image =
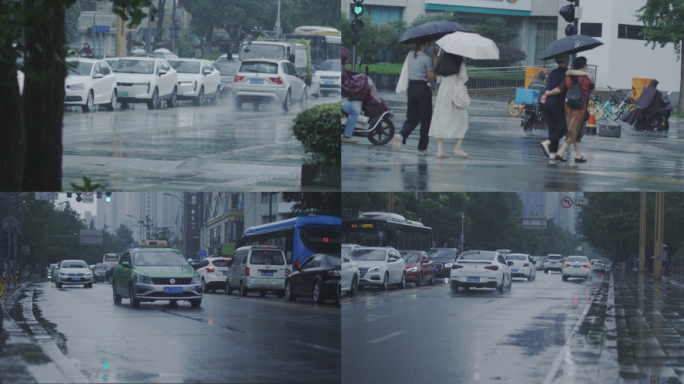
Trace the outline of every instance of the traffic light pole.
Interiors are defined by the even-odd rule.
[[[575,33],[578,34],[580,33],[579,28],[579,18],[575,17],[574,22]],[[574,69],[578,69],[574,67],[574,62],[577,57],[577,53],[571,54],[572,62],[570,66],[570,67]],[[579,0],[575,0],[575,4],[576,12],[580,2]]]

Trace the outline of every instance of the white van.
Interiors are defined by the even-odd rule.
[[[272,246],[246,246],[241,247],[236,250],[229,268],[226,280],[226,294],[231,295],[234,289],[239,290],[241,296],[245,296],[252,291],[258,291],[263,298],[269,290],[279,298],[284,297],[285,281],[286,276],[291,272],[288,266],[285,256],[281,248]]]
[[[108,253],[103,256],[103,260],[102,263],[109,264],[118,264],[119,262],[119,254],[115,253]]]

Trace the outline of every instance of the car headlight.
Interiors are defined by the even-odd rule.
[[[417,267],[414,267],[407,269],[407,272],[415,272],[417,271]]]
[[[87,272],[86,271],[85,276],[89,276],[92,275],[92,272]]]
[[[379,272],[380,270],[380,268],[378,267],[374,267],[370,268],[367,272]]]
[[[59,272],[59,275],[62,276],[68,276],[68,274],[67,273]]]
[[[451,268],[453,264],[454,263],[448,263],[444,265],[444,268]]]
[[[74,90],[83,90],[85,85],[84,83],[81,83],[77,84],[69,85],[68,84],[67,89]]]
[[[195,276],[194,276],[191,281],[191,284],[195,284],[200,283],[201,279],[201,276],[199,275]]]
[[[136,277],[136,281],[139,282],[149,284],[153,284],[153,282],[151,278],[146,276],[138,275]]]

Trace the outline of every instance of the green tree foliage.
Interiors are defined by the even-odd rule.
[[[154,240],[163,240],[170,244],[171,240],[175,233],[171,231],[169,227],[155,227],[152,236]]]
[[[193,58],[195,55],[195,49],[190,42],[186,35],[181,39],[176,42],[176,47],[178,52],[178,56],[182,58]]]
[[[507,67],[515,63],[526,59],[526,54],[519,49],[502,43],[496,43],[496,45],[499,50],[499,60],[470,60],[469,63],[479,67]]]
[[[297,114],[292,128],[293,136],[303,144],[306,154],[311,154],[312,160],[314,164],[319,164],[336,165],[340,164],[341,154],[341,148],[340,141],[336,136],[329,134],[340,127],[341,122],[340,107],[336,102],[335,104],[320,104],[302,111]]]
[[[474,31],[483,36],[492,40],[497,43],[507,43],[506,24],[505,20],[500,17],[491,17],[486,20],[484,24],[477,25],[473,29]]]
[[[370,192],[368,193],[341,193],[342,218],[344,219],[357,218],[359,212],[385,211],[387,208],[387,193]]]
[[[68,44],[78,40],[79,36],[78,26],[79,28],[80,7],[79,2],[75,2],[71,7],[66,8],[65,15],[65,33],[66,43]]]
[[[684,2],[680,1],[666,0],[648,0],[643,7],[637,10],[637,19],[646,25],[642,34],[655,50],[656,43],[661,47],[665,47],[668,43],[672,43],[681,66],[681,73],[684,73],[684,62],[681,58],[681,50],[684,39]],[[677,109],[677,113],[684,114],[684,98],[680,97]],[[684,93],[684,76],[680,77],[680,95]]]
[[[338,16],[340,12],[339,4],[334,1],[306,0],[283,0],[281,4],[281,26],[284,33],[292,33],[295,28],[302,26],[321,26],[339,28],[339,20]]]
[[[340,217],[341,197],[341,193],[337,192],[309,192],[305,193],[299,192],[283,192],[283,201],[293,203],[293,214],[298,215],[303,215],[311,213],[322,215],[327,215],[336,217]]]
[[[116,229],[115,234],[118,238],[122,239],[123,242],[127,244],[131,244],[135,241],[132,235],[133,234],[132,230],[123,224],[119,224],[121,225]]]

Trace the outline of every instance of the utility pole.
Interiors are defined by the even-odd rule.
[[[638,269],[639,273],[644,273],[645,269],[645,265],[646,257],[645,259],[646,227],[647,205],[647,192],[641,192],[640,201],[640,225],[639,248],[639,264]]]
[[[126,40],[125,36],[126,32],[126,27],[124,22],[121,16],[117,14],[116,30],[115,45],[115,57],[124,57],[126,54]]]
[[[279,38],[282,34],[280,18],[281,0],[278,0],[278,9],[277,20],[275,28],[277,35],[276,37]]]
[[[175,0],[173,0],[172,5],[172,31],[171,38],[172,44],[172,48],[171,52],[175,54],[175,41],[176,37],[175,32],[176,34],[175,28],[175,24],[176,20],[175,19],[176,7]]]
[[[270,192],[268,193],[269,205],[269,223],[271,223],[273,222],[272,213],[272,202],[273,198],[272,194],[274,193]]]
[[[153,9],[153,5],[151,4],[148,11],[148,24],[146,36],[146,44],[147,42],[146,50],[148,53],[152,52],[151,47],[151,14]]]
[[[462,212],[462,228],[460,240],[460,248],[461,253],[463,253],[464,247],[464,212]]]
[[[4,231],[0,231],[0,279],[3,275],[5,262],[5,245],[4,243],[5,235]],[[0,220],[4,219],[5,215],[5,200],[7,193],[5,192],[0,192]]]
[[[387,212],[392,213],[394,212],[393,203],[394,205],[394,193],[392,192],[388,192],[388,203]]]
[[[664,217],[664,192],[656,192],[655,211],[655,234],[654,238],[655,242],[654,249],[654,269],[653,274],[654,280],[662,280],[663,267],[662,263],[663,245]]]

